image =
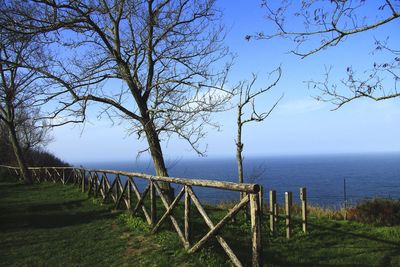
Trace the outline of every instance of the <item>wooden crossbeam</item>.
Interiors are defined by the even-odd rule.
[[[100,192],[103,196],[102,187],[104,181],[104,177],[102,176],[99,183],[98,187],[97,187],[95,195],[97,196]]]
[[[55,178],[55,180],[56,182],[58,178],[59,179],[61,180],[61,176],[59,172],[58,172],[56,168],[53,168],[54,173],[57,174],[57,178]]]
[[[127,181],[121,191],[121,193],[116,202],[115,208],[118,209],[119,206],[121,202],[124,197],[124,195],[127,189],[128,183]]]
[[[109,180],[107,179],[106,178],[106,183],[108,187],[108,191],[107,189],[104,199],[105,202],[112,191],[116,182],[116,180],[115,178],[111,185],[110,184]],[[115,197],[112,193],[111,195],[114,200],[115,201],[116,201]]]
[[[75,169],[72,169],[74,170],[68,172],[69,174],[66,180],[65,179],[65,184],[67,184],[70,180],[73,176],[74,177],[73,182],[74,180],[74,186],[77,182],[77,180],[75,174]],[[65,174],[65,170],[63,170],[64,172]]]
[[[152,233],[156,233],[166,218],[170,215],[173,210],[177,205],[182,197],[185,191],[185,188],[183,187],[175,198],[171,204],[167,209],[165,213],[162,215],[161,219],[160,219],[152,230]]]
[[[213,223],[205,211],[197,197],[191,188],[192,187],[188,187],[188,192],[192,199],[193,203],[196,207],[206,223],[211,230],[215,227]],[[232,262],[235,266],[242,266],[241,262],[239,260],[227,243],[220,235],[215,235],[215,236],[217,240]]]
[[[249,201],[249,196],[247,195],[238,203],[225,215],[223,219],[212,228],[211,228],[209,232],[188,251],[189,253],[193,253],[197,251],[203,247],[207,241],[217,234],[219,230],[235,216]]]
[[[143,207],[142,210],[144,209],[145,211],[145,208],[143,204],[146,196],[149,191],[150,187],[150,183],[149,183],[144,190],[142,194],[139,193],[139,196],[138,201],[134,208],[132,212],[134,214],[136,214],[139,208]],[[149,215],[147,211],[146,210],[145,215],[146,219],[149,225],[150,223],[151,225],[151,220]],[[146,215],[147,213],[147,217]]]
[[[138,200],[138,204],[142,196],[139,191],[138,188],[135,183],[133,179],[131,181],[131,185],[134,192]],[[149,223],[147,224],[151,224],[151,219],[144,205],[141,206],[141,207],[147,222]],[[132,214],[135,214],[137,211],[136,212],[134,207]],[[145,192],[147,188],[147,191],[150,189],[146,187]],[[149,185],[148,186],[149,188]],[[136,207],[137,205],[135,206]]]
[[[180,239],[184,247],[187,249],[189,248],[189,244],[185,238],[183,233],[179,226],[179,225],[176,220],[172,215],[169,215],[169,217]],[[169,205],[169,204],[166,197],[165,198],[164,194],[157,183],[157,182],[154,181],[154,185],[162,201],[162,202],[166,209],[168,209]]]

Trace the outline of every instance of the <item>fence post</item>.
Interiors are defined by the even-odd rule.
[[[264,202],[263,204],[264,199],[263,201],[264,195],[264,191],[263,186],[260,186],[260,190],[258,194],[259,194],[259,198],[260,214],[260,218],[262,218],[263,214],[263,210]]]
[[[306,189],[307,188],[304,187],[300,188],[300,198],[302,202],[302,229],[304,233],[307,233],[307,198]]]
[[[150,195],[151,209],[151,213],[150,217],[151,221],[151,225],[154,226],[156,222],[156,193],[154,183],[151,179],[150,181]]]
[[[82,180],[82,192],[85,192],[85,170],[81,170]]]
[[[285,224],[286,222],[286,236],[288,239],[291,238],[292,230],[291,214],[292,202],[292,192],[285,192],[285,205],[286,219]]]
[[[276,201],[276,191],[274,190],[270,190],[269,195],[269,203],[270,221],[270,231],[273,233],[275,233],[276,228],[275,224],[276,220],[276,218],[275,218],[277,214],[275,213]]]
[[[261,237],[262,239],[261,232],[261,218],[259,194],[257,193],[255,193],[250,194],[250,213],[251,219],[252,241],[252,266],[262,266],[262,242]]]
[[[190,217],[190,205],[191,205],[189,192],[188,191],[188,186],[185,185],[185,193],[184,206],[185,204],[184,213],[184,232],[185,238],[187,242],[189,245],[190,247],[191,240],[191,236]]]
[[[132,192],[131,177],[128,177],[127,183],[128,183],[127,193],[128,197],[128,206],[127,208],[129,212],[131,211],[132,201],[131,203],[132,199],[131,201],[132,196]],[[105,185],[105,180],[104,183]]]

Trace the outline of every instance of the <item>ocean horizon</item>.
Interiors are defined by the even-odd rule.
[[[293,191],[293,200],[299,203],[299,187],[306,187],[309,203],[322,206],[337,207],[343,206],[345,200],[344,191],[344,180],[346,184],[346,197],[348,204],[355,204],[363,199],[378,197],[400,199],[400,153],[392,153],[326,154],[322,155],[264,156],[245,157],[244,164],[245,182],[257,183],[263,186],[265,191],[264,199],[268,197],[268,190],[276,190],[278,199],[282,203],[285,191]],[[237,168],[235,159],[231,157],[205,157],[188,159],[180,158],[166,160],[169,175],[175,177],[205,179],[233,182],[237,182]],[[150,159],[119,161],[75,162],[73,166],[82,166],[87,168],[119,170],[155,174]],[[195,191],[203,202],[211,203],[228,202],[238,198],[238,193],[223,190],[195,187]],[[139,187],[144,187],[145,181],[138,180]]]

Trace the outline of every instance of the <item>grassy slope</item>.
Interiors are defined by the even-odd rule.
[[[0,187],[0,265],[69,266],[73,265],[90,266],[119,266],[123,265],[136,266],[219,266],[225,264],[225,256],[214,241],[207,248],[189,258],[182,248],[176,235],[166,225],[160,233],[153,235],[149,234],[146,225],[141,219],[135,218],[113,211],[106,205],[100,205],[98,201],[79,192],[78,188],[56,184],[46,183],[39,185],[28,186],[2,181]],[[302,235],[298,226],[295,230],[294,238],[289,241],[282,237],[264,238],[264,259],[269,266],[400,266],[400,227],[374,227],[349,222],[311,219],[310,234]],[[249,265],[250,255],[249,225],[242,218],[224,228],[222,235],[245,263]],[[193,228],[195,232],[195,240],[199,240],[200,236],[206,232],[205,224],[194,214]],[[220,218],[224,215],[219,209],[208,207],[210,217]],[[279,236],[283,236],[283,226],[281,221]],[[177,219],[182,217],[178,209],[176,216]]]
[[[98,201],[88,197],[80,192],[78,188],[50,183],[45,183],[38,185],[26,186],[9,181],[0,180],[0,266],[147,266],[151,265],[156,266],[178,265],[193,266],[221,264],[212,254],[206,250],[194,257],[187,258],[176,237],[172,232],[165,231],[157,235],[151,235],[140,230],[144,229],[144,223],[140,220],[128,219],[119,212],[112,212],[108,206],[100,205]]]

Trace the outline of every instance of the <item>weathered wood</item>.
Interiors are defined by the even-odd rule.
[[[102,185],[104,181],[103,175],[100,179],[100,181],[98,181],[99,178],[96,172],[96,185],[95,196],[98,196],[100,192],[101,195]]]
[[[57,182],[57,180],[60,180],[62,183],[61,179],[61,175],[54,166],[52,169],[54,177],[54,182]]]
[[[115,208],[118,209],[122,200],[124,197],[124,195],[127,189],[128,184],[127,181],[121,191],[121,193],[118,198],[116,202]]]
[[[133,178],[129,177],[127,179],[128,185],[127,196],[128,194],[127,207],[128,211],[130,211],[131,213],[132,203],[132,190],[131,179]]]
[[[148,184],[141,195],[139,193],[139,197],[140,196],[136,205],[132,213],[135,215],[139,208],[144,207],[143,203],[146,196],[150,189],[150,184]],[[151,224],[151,219],[146,211],[145,214],[145,216],[147,220],[148,224]],[[147,217],[146,214],[146,212],[147,213]]]
[[[93,174],[90,170],[88,173],[88,192],[87,192],[89,196],[92,192],[93,188]]]
[[[110,184],[108,179],[106,179],[106,183],[108,188],[106,191],[106,192],[105,196],[104,201],[107,201],[108,197],[111,195],[114,201],[115,203],[116,201],[115,197],[112,193],[112,192],[117,181],[115,178],[110,186]]]
[[[132,189],[133,189],[138,200],[139,202],[141,198],[141,195],[133,179],[131,181]],[[142,210],[146,219],[149,225],[151,223],[150,216],[147,211],[145,207],[144,206],[143,204],[142,206]],[[135,214],[134,209],[132,212],[132,214]]]
[[[193,186],[208,187],[221,189],[233,191],[239,191],[250,193],[258,193],[261,187],[257,184],[242,183],[244,184],[237,183],[211,180],[202,179],[180,178],[160,176],[155,176],[142,173],[130,172],[110,170],[94,169],[95,170],[89,169],[85,169],[88,171],[92,171],[103,172],[111,174],[126,176],[137,177],[143,179],[156,181],[161,182],[165,182],[186,185]]]
[[[93,193],[96,198],[98,195],[99,184],[99,180],[98,180],[99,178],[97,172],[94,172],[93,175],[93,182],[92,180],[93,186]]]
[[[173,210],[177,205],[181,199],[185,191],[184,188],[182,188],[171,204],[166,211],[162,216],[161,218],[157,223],[152,230],[152,234],[153,233],[157,232],[159,228],[167,217],[171,214]]]
[[[291,212],[292,204],[292,192],[285,192],[285,220],[286,232],[286,236],[288,239],[291,238],[292,232]]]
[[[191,241],[191,228],[190,211],[191,207],[189,206],[191,205],[190,196],[188,192],[187,186],[184,186],[185,193],[184,206],[184,233],[186,241],[189,245],[190,247]]]
[[[64,169],[63,170],[64,180],[64,184],[68,184],[72,177],[73,181],[74,186],[75,185],[77,181],[76,180],[77,178],[75,174],[74,170],[69,171]],[[66,175],[66,171],[68,171],[68,175]]]
[[[302,204],[302,229],[304,233],[307,233],[307,198],[306,189],[307,188],[304,187],[300,188],[300,197]]]
[[[213,223],[205,211],[197,197],[191,188],[192,187],[188,187],[188,192],[191,198],[191,199],[202,217],[210,229],[214,228],[215,227]],[[227,243],[220,235],[216,235],[215,237],[225,252],[231,260],[234,265],[237,266],[242,266],[241,262],[239,260]]]
[[[157,218],[156,200],[156,190],[153,181],[150,181],[150,213],[151,225],[154,226],[156,222]]]
[[[85,192],[86,188],[85,190],[86,178],[86,172],[87,171],[83,170],[81,172],[82,177],[82,181],[80,182],[82,182],[81,187],[82,192]]]
[[[262,244],[261,223],[261,217],[260,204],[259,195],[257,194],[250,194],[250,213],[251,221],[252,243],[252,266],[262,266]]]
[[[169,217],[182,243],[185,248],[187,249],[189,248],[189,244],[187,243],[183,233],[179,226],[179,225],[175,218],[170,214]],[[169,205],[169,203],[167,199],[161,189],[157,183],[158,182],[154,182],[154,186],[158,193],[160,197],[165,208],[168,209]]]
[[[276,203],[276,191],[274,190],[270,190],[269,193],[269,209],[270,217],[269,215],[270,221],[270,230],[273,235],[276,231],[276,223],[275,225],[276,219],[275,207]]]
[[[207,234],[202,237],[200,241],[199,241],[190,249],[189,249],[188,253],[194,253],[203,247],[208,240],[218,233],[218,231],[236,215],[249,201],[249,197],[248,195],[244,195],[240,202],[235,205],[224,217],[221,221],[216,224]]]

